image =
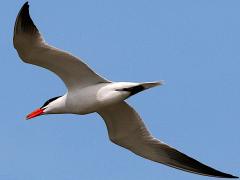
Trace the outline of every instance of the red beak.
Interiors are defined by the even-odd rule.
[[[43,111],[45,110],[41,109],[36,109],[36,110],[26,116],[27,121],[28,120],[32,118],[36,117],[43,114],[44,112]]]

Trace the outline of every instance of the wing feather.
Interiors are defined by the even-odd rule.
[[[150,160],[170,166],[175,168],[194,173],[202,175],[226,178],[238,178],[232,175],[221,172],[210,167],[190,157],[171,147],[157,139],[153,137],[147,129],[137,112],[130,106],[126,102],[122,102],[117,104],[109,106],[105,108],[98,112],[105,122],[108,130],[109,137],[111,141],[129,150],[138,155]]]
[[[21,9],[18,15],[15,23],[14,32],[14,36],[13,40],[14,46],[22,60],[27,63],[33,64],[47,69],[53,72],[61,78],[64,82],[68,89],[83,87],[93,84],[104,82],[109,82],[109,81],[100,76],[88,67],[88,65],[83,62],[69,53],[48,45],[44,40],[37,28],[33,22],[29,14],[29,6],[27,1]]]

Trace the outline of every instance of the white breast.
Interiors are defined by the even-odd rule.
[[[66,103],[67,108],[70,113],[79,114],[86,114],[90,113],[95,112],[104,107],[124,100],[125,99],[129,96],[129,92],[123,91],[118,91],[118,89],[135,85],[138,83],[132,83],[118,82],[116,83],[103,83],[95,85],[90,86],[72,91],[68,92]]]
[[[100,84],[94,85],[79,89],[75,89],[74,91],[69,91],[67,97],[66,104],[67,110],[68,108],[69,113],[80,114],[86,114],[94,112],[99,108],[100,104],[97,99],[97,93],[101,87],[106,86],[106,85],[107,84],[104,83]]]

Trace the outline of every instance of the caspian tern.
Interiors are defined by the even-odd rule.
[[[51,46],[46,43],[37,28],[34,24],[29,14],[29,6],[27,1],[21,9],[15,22],[13,43],[20,57],[24,62],[36,65],[47,69],[53,72],[61,78],[67,87],[68,91],[65,95],[52,98],[45,102],[43,106],[26,116],[29,119],[46,114],[62,114],[66,113],[79,114],[86,114],[96,112],[104,119],[108,130],[109,139],[114,143],[125,148],[142,157],[172,167],[185,171],[207,176],[211,176],[223,178],[239,178],[226,173],[221,172],[201,163],[198,161],[184,154],[153,137],[147,129],[138,113],[129,105],[125,101],[127,98],[145,90],[162,84],[162,82],[147,82],[143,83],[127,82],[112,82],[98,75],[83,62],[78,58],[68,53]]]

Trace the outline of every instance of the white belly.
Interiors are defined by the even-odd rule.
[[[115,90],[121,88],[123,87],[121,86],[132,85],[135,83],[123,83],[119,82],[117,83],[103,83],[91,86],[73,91],[68,92],[66,102],[66,108],[68,109],[69,113],[78,114],[86,114],[90,113],[95,112],[101,108],[124,100],[130,95],[129,92],[119,91]]]
[[[66,102],[66,106],[70,113],[77,114],[86,114],[94,112],[99,108],[100,108],[100,104],[98,100],[97,99],[97,93],[100,88],[106,85],[104,84],[99,84],[97,85],[91,86],[77,90],[69,92],[68,93]]]

